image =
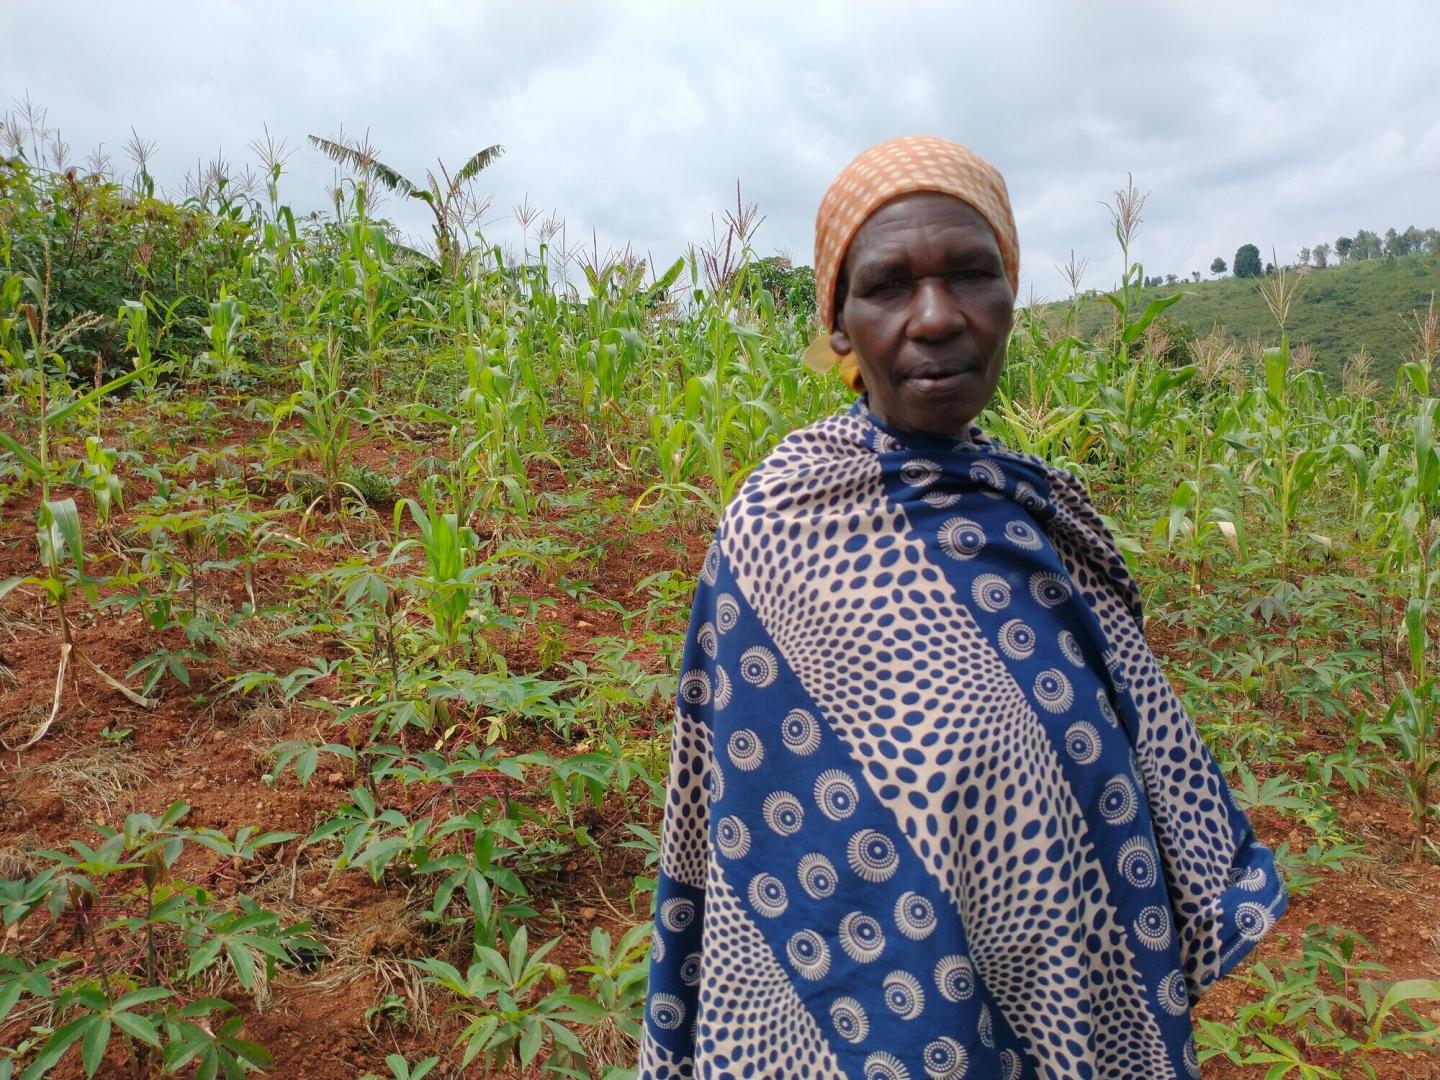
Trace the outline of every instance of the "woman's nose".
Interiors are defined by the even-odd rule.
[[[963,324],[963,316],[955,297],[948,287],[945,278],[927,277],[919,280],[912,295],[912,306],[911,317],[907,326],[908,335],[913,339],[928,340],[943,339],[956,333]]]

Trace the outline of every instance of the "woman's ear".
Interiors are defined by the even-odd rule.
[[[845,292],[843,283],[837,289],[838,294],[834,317],[834,324],[830,336],[830,349],[836,356],[844,356],[849,355],[853,348],[852,344],[844,328],[843,307],[843,299]]]

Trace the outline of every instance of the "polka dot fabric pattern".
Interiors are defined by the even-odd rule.
[[[1196,1076],[1190,1005],[1272,927],[1288,903],[1284,885],[1144,643],[1137,589],[1082,489],[1068,475],[994,445],[978,429],[958,441],[888,431],[860,404],[785,439],[755,472],[725,514],[698,585],[676,709],[640,1076],[1044,1077],[1059,1080]],[[730,691],[722,706],[713,691],[723,674]]]

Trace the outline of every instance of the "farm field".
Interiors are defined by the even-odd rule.
[[[557,253],[549,225],[522,210],[523,251],[464,245],[439,209],[433,255],[401,245],[374,205],[380,171],[358,164],[329,215],[297,216],[286,203],[279,159],[251,194],[215,175],[183,205],[154,197],[153,186],[0,162],[0,1079],[242,1075],[252,1067],[282,1078],[627,1077],[643,1005],[669,718],[692,585],[720,510],[756,462],[787,432],[849,405],[843,385],[802,366],[812,312],[803,274],[753,259],[755,210],[737,201],[722,240],[665,265]],[[999,394],[980,423],[1001,442],[1072,469],[1120,536],[1144,595],[1150,641],[1291,886],[1291,910],[1255,953],[1196,1006],[1204,1077],[1440,1077],[1440,533],[1433,522],[1440,496],[1440,322],[1435,307],[1389,313],[1410,328],[1401,353],[1376,359],[1396,376],[1334,386],[1292,360],[1293,277],[1265,279],[1269,325],[1263,353],[1204,346],[1185,367],[1169,360],[1156,316],[1185,314],[1126,278],[1107,323],[1077,339],[1068,308],[1021,311]]]

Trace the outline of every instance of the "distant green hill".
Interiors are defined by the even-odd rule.
[[[1440,259],[1426,254],[1364,260],[1307,272],[1298,278],[1298,291],[1289,316],[1291,344],[1307,343],[1315,353],[1317,368],[1336,379],[1346,359],[1364,345],[1374,358],[1373,376],[1388,388],[1400,363],[1408,357],[1412,342],[1405,325],[1411,313],[1425,309],[1434,293],[1440,307]],[[1213,281],[1187,282],[1147,289],[1142,294],[1144,302],[1180,291],[1184,298],[1167,311],[1171,323],[1190,326],[1199,337],[1217,328],[1241,345],[1257,337],[1270,344],[1278,337],[1277,325],[1257,288],[1257,280],[1228,278]],[[1075,329],[1083,336],[1092,336],[1111,323],[1115,309],[1101,298],[1081,299]],[[1050,307],[1063,311],[1068,305],[1060,302]]]

